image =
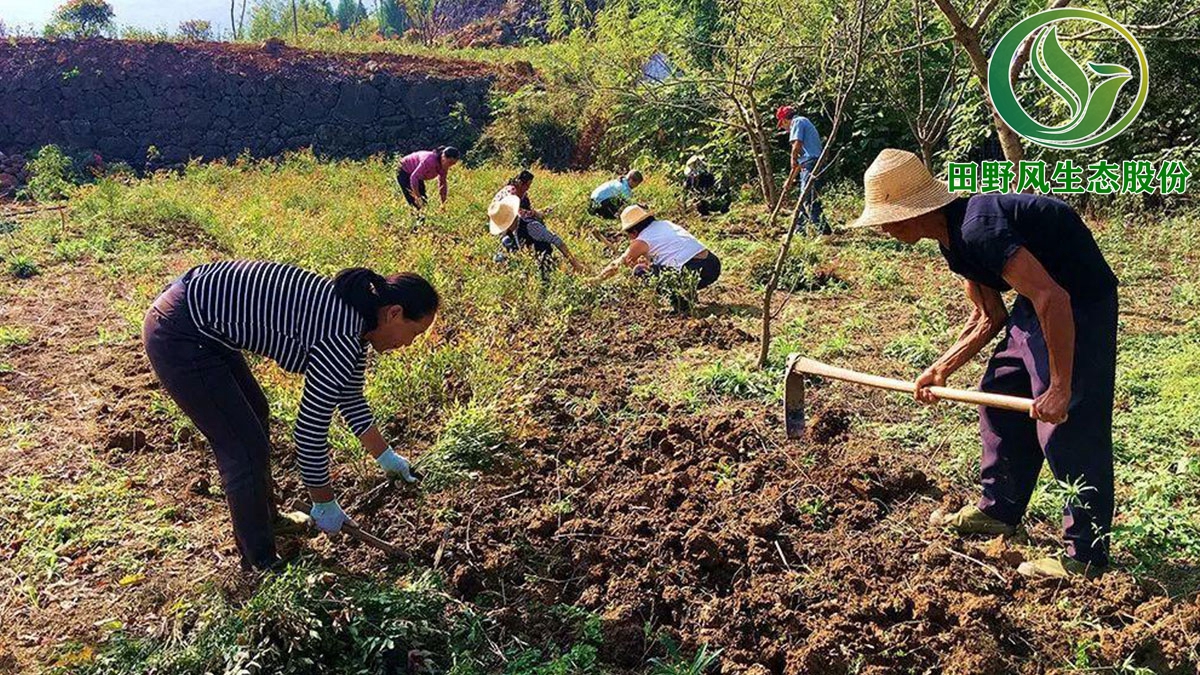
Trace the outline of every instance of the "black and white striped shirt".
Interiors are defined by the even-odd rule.
[[[275,360],[285,371],[304,374],[305,380],[295,431],[298,464],[305,484],[309,487],[323,487],[329,484],[328,430],[336,407],[354,434],[360,437],[373,423],[373,417],[363,395],[366,344],[362,339],[364,321],[360,314],[334,294],[331,280],[294,266],[273,262],[227,261],[196,266],[184,276],[188,306],[200,332],[234,349],[246,350]]]

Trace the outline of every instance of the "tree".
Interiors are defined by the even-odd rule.
[[[65,36],[77,38],[90,38],[99,36],[113,28],[114,10],[105,0],[69,0],[55,10],[52,22],[45,28],[48,37]]]
[[[1000,144],[1006,159],[1015,165],[1026,156],[1019,135],[1001,118],[992,101],[988,89],[988,56],[982,47],[981,32],[998,4],[998,0],[987,0],[974,20],[969,25],[950,0],[933,0],[952,28],[955,41],[959,43],[967,54],[976,77],[983,91],[983,98],[991,112]],[[1009,77],[1015,80],[1022,67],[1029,60],[1033,36],[1029,37],[1012,65]],[[1069,4],[1069,0],[1053,0],[1051,7],[1061,7]]]
[[[892,28],[896,33],[915,36],[917,45],[890,50],[882,60],[884,88],[901,112],[928,169],[934,173],[933,151],[944,139],[965,92],[968,79],[960,70],[959,63],[960,50],[952,39],[927,39],[931,28],[924,12],[925,0],[913,0],[911,11],[902,5],[896,8],[901,18]]]
[[[367,18],[366,10],[360,0],[339,0],[335,14],[340,30],[345,31],[351,29],[361,21]]]
[[[206,20],[192,19],[180,23],[178,29],[178,33],[181,38],[188,41],[213,41],[213,36],[210,22]]]
[[[410,27],[408,16],[401,0],[378,0],[378,11],[379,33],[385,37],[398,37],[404,34]]]
[[[779,286],[807,195],[828,168],[836,154],[834,150],[847,108],[856,90],[863,67],[866,44],[871,38],[883,7],[872,6],[872,0],[856,0],[844,16],[835,16],[835,21],[814,58],[820,69],[818,79],[812,84],[815,95],[829,101],[828,117],[831,125],[823,150],[812,169],[812,176],[801,188],[794,204],[788,228],[781,241],[774,264],[764,289],[758,367],[767,366],[772,335],[771,330],[773,320],[782,310],[788,298],[777,308],[773,306],[773,296]],[[771,213],[768,227],[773,228],[787,194],[783,192]]]
[[[445,21],[441,11],[443,0],[398,0],[402,5],[412,31],[416,34],[418,41],[427,46],[432,46],[446,31]]]
[[[233,40],[237,40],[241,38],[244,25],[246,6],[247,0],[242,0],[241,7],[240,18],[235,18],[235,6],[236,0],[230,0],[230,11],[231,29]]]

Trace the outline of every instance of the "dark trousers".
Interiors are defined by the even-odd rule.
[[[721,271],[721,262],[719,258],[716,254],[709,251],[707,256],[703,258],[694,258],[683,265],[683,268],[696,273],[699,277],[699,281],[697,289],[703,289],[713,284],[719,278]]]
[[[241,353],[199,333],[189,312],[184,282],[176,281],[155,301],[145,318],[143,329],[144,344],[155,373],[173,399],[208,440],[214,453],[231,515],[236,542],[245,566],[263,568],[275,562],[276,554],[272,523],[275,512],[271,501],[272,487],[270,474],[269,409],[267,400]]]
[[[978,506],[990,516],[1015,526],[1025,513],[1045,457],[1056,480],[1086,486],[1078,502],[1064,506],[1064,529],[1068,555],[1082,562],[1105,566],[1114,508],[1112,425],[1116,359],[1117,301],[1115,292],[1109,298],[1072,306],[1076,333],[1072,391],[1067,420],[1058,426],[1036,421],[1023,413],[981,407],[980,426],[983,448],[981,464],[982,498]],[[1050,378],[1048,349],[1031,301],[1019,296],[1011,311],[1005,336],[990,359],[980,390],[1034,398],[1048,389]]]
[[[612,220],[617,219],[624,204],[622,200],[616,197],[611,197],[601,201],[589,201],[588,213],[601,218]]]
[[[524,248],[531,248],[537,256],[547,256],[552,255],[554,248],[550,243],[536,240],[531,237],[528,232],[527,219],[521,217],[516,228],[501,238],[501,244],[507,251],[515,253]]]
[[[538,264],[540,274],[543,281],[547,281],[551,272],[555,266],[553,255],[554,247],[550,243],[533,239],[529,234],[527,226],[528,220],[520,217],[518,225],[513,231],[501,238],[501,245],[508,253],[516,253],[523,249],[532,250]]]
[[[419,195],[422,202],[426,202],[426,196],[425,185],[423,181],[417,181],[415,187],[409,173],[401,169],[397,173],[396,180],[406,201],[415,208],[421,209],[415,197]]]
[[[796,188],[803,191],[806,184],[813,182],[801,205],[801,209],[794,221],[797,226],[802,222],[811,222],[818,233],[828,234],[832,231],[823,218],[823,209],[818,193],[821,186],[821,181],[812,175],[812,170],[815,166],[815,161],[801,165]]]
[[[693,258],[683,265],[682,270],[687,270],[696,274],[699,278],[696,290],[704,289],[717,281],[720,275],[722,267],[720,259],[715,253],[708,251],[706,256],[702,258]],[[662,273],[665,268],[660,265],[651,265],[643,274],[654,276]]]

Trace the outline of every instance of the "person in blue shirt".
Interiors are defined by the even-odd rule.
[[[1112,431],[1118,323],[1117,280],[1087,226],[1069,205],[1054,198],[1030,194],[981,194],[959,199],[933,178],[916,154],[894,149],[884,149],[864,175],[865,203],[863,214],[851,227],[876,227],[908,245],[927,238],[937,242],[950,270],[964,279],[964,290],[974,308],[956,342],[916,379],[916,399],[929,404],[937,399],[928,387],[941,385],[1003,331],[1003,336],[989,361],[979,390],[1034,399],[1029,413],[980,407],[982,495],[977,505],[969,505],[950,515],[935,514],[933,522],[963,534],[1012,535],[1026,511],[1044,459],[1058,483],[1081,487],[1080,495],[1065,505],[1063,524],[1067,556],[1023,562],[1017,570],[1028,577],[1096,576],[1106,569],[1114,506],[1114,480]],[[1017,296],[1010,309],[1005,307],[1003,293],[1012,289]]]
[[[791,169],[799,171],[797,186],[801,191],[809,181],[814,181],[802,206],[801,215],[814,225],[820,233],[832,232],[822,217],[823,209],[818,195],[819,181],[813,178],[812,172],[823,150],[821,138],[814,124],[807,117],[801,116],[795,106],[786,105],[779,107],[776,113],[779,128],[788,130]]]
[[[623,176],[607,181],[591,192],[588,213],[609,220],[617,220],[622,208],[633,201],[633,190],[643,182],[643,175],[638,170],[631,170]]]

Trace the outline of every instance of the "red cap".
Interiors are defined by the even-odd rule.
[[[780,124],[785,123],[791,115],[794,109],[793,106],[787,105],[783,105],[778,108],[776,112],[776,118]]]

